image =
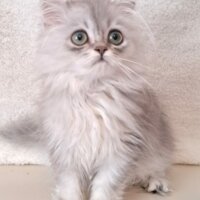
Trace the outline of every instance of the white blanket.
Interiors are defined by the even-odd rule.
[[[161,100],[166,112],[169,116],[176,141],[176,147],[175,162],[179,163],[196,164],[200,164],[200,0],[147,0],[140,0],[139,9],[149,24],[154,34],[157,41],[158,53],[161,60],[160,64],[151,69],[152,73],[151,81]],[[34,77],[34,69],[32,63],[34,55],[37,35],[39,31],[38,27],[39,19],[39,7],[38,0],[0,0],[0,131],[13,120],[19,119],[25,115],[34,112],[33,101],[37,94],[37,88],[32,84]],[[0,137],[0,164],[42,164],[47,163],[47,155],[33,147],[22,147],[15,144],[10,144]]]

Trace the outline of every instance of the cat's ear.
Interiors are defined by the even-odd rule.
[[[65,13],[64,14],[64,9],[66,5],[66,0],[42,0],[42,1],[41,5],[43,14],[43,22],[45,27],[51,27],[57,24],[59,24],[63,21],[63,17]]]
[[[113,2],[123,5],[128,6],[130,8],[135,9],[136,5],[136,1],[138,0],[110,0]]]

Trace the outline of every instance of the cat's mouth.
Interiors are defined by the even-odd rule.
[[[103,57],[101,57],[99,58],[95,61],[94,65],[99,64],[104,64],[109,62]]]
[[[108,62],[104,60],[100,60],[98,61],[94,64],[98,67],[103,67],[108,64]]]

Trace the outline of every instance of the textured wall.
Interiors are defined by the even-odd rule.
[[[144,0],[140,0],[140,9],[142,14],[146,19],[150,26],[156,38],[158,50],[158,55],[160,59],[160,65],[156,66],[152,69],[152,75],[151,81],[158,92],[169,116],[176,140],[177,148],[177,152],[175,157],[176,162],[200,164],[200,0],[154,0],[148,1]]]

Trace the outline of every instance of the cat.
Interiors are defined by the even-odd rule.
[[[165,193],[169,191],[165,175],[170,165],[173,151],[173,140],[170,129],[153,90],[143,76],[143,62],[145,58],[145,45],[144,32],[146,25],[138,13],[135,7],[136,2],[132,0],[73,0],[69,1],[59,0],[46,0],[42,4],[44,30],[41,36],[41,40],[36,59],[42,89],[39,107],[40,121],[42,125],[42,138],[48,150],[51,163],[55,178],[55,190],[53,200],[122,200],[127,187],[132,184],[139,184],[149,192]]]

